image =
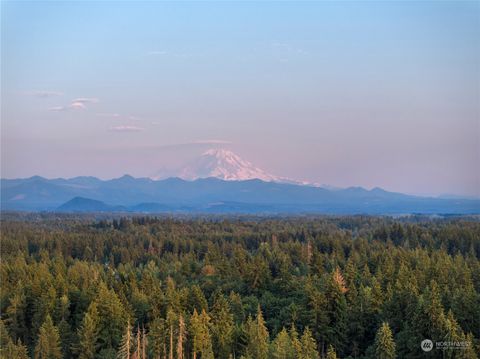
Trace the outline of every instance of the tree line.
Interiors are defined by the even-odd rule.
[[[13,216],[1,222],[0,354],[2,358],[76,358],[181,359],[242,358],[246,359],[383,358],[477,358],[479,353],[480,319],[480,223],[474,219],[433,220],[422,218],[399,219],[371,217],[239,218],[164,218],[144,217],[99,219],[51,216],[31,220]],[[470,343],[466,348],[423,351],[419,344],[424,340]]]

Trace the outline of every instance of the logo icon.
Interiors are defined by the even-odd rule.
[[[433,348],[433,342],[429,339],[424,339],[421,343],[421,348],[424,352],[428,352],[432,350]]]

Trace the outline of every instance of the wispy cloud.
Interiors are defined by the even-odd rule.
[[[125,120],[137,122],[142,121],[142,119],[136,116],[128,115],[123,115],[119,113],[97,113],[96,116],[101,117],[108,118]]]
[[[59,112],[63,111],[78,110],[82,110],[86,109],[86,106],[81,102],[72,102],[67,106],[60,106],[52,107],[48,110],[50,111]]]
[[[95,115],[101,117],[114,118],[119,118],[122,116],[118,113],[98,113]]]
[[[141,118],[134,116],[128,116],[127,119],[131,121],[137,121],[137,122],[142,120]]]
[[[232,142],[227,140],[217,139],[209,139],[205,140],[198,140],[192,141],[192,144],[232,144]]]
[[[201,140],[195,140],[188,142],[173,143],[165,144],[147,145],[143,145],[135,148],[149,149],[151,150],[184,149],[205,149],[205,147],[213,146],[230,145],[234,143],[227,140],[216,139],[212,140],[205,140],[199,139]]]
[[[54,106],[56,107],[51,107],[50,106],[49,111],[55,112],[66,111],[67,109],[66,107],[62,106]]]
[[[100,101],[96,98],[87,98],[83,97],[81,98],[77,98],[73,100],[72,101],[73,104],[74,102],[86,104],[87,103],[97,103]]]
[[[189,142],[179,143],[163,144],[165,145],[147,146],[149,147],[159,149],[190,148],[204,148],[208,146],[229,145],[234,143],[228,140],[216,139],[204,140],[200,139],[201,140],[196,140]]]
[[[74,110],[81,109],[86,109],[86,107],[84,103],[82,102],[74,101],[67,107]]]
[[[118,126],[110,127],[109,130],[115,132],[139,132],[144,130],[144,128],[136,126],[125,125],[122,125]]]
[[[80,97],[82,98],[77,98],[72,100],[69,105],[63,106],[57,106],[49,108],[49,111],[59,112],[62,111],[79,110],[83,110],[87,109],[86,103],[87,104],[97,103],[100,101],[96,98],[90,98]]]
[[[28,91],[23,93],[28,96],[32,96],[40,98],[49,98],[54,97],[63,96],[63,94],[62,92],[52,91]]]

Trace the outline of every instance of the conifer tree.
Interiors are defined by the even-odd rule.
[[[18,340],[17,344],[14,344],[14,342],[10,340],[6,345],[7,346],[2,346],[0,349],[0,359],[29,359],[27,348],[24,346],[20,340]]]
[[[12,341],[10,336],[5,325],[4,321],[0,319],[0,349],[6,347],[8,343]]]
[[[101,283],[95,301],[97,308],[99,321],[98,322],[99,333],[98,335],[99,351],[103,350],[110,351],[115,350],[120,346],[127,322],[127,314],[120,300],[115,291],[108,289],[104,283]]]
[[[449,310],[447,315],[446,322],[446,334],[444,338],[447,341],[453,342],[460,341],[463,339],[463,333],[451,310]]]
[[[447,315],[447,320],[446,329],[447,333],[444,340],[448,342],[465,342],[469,343],[469,346],[461,351],[461,355],[458,355],[458,350],[452,348],[448,348],[444,350],[444,354],[446,358],[454,358],[458,356],[462,357],[463,359],[472,358],[477,358],[475,351],[473,347],[474,343],[473,338],[471,334],[465,335],[462,330],[455,318],[452,311],[450,309]]]
[[[53,323],[50,315],[47,315],[44,322],[40,328],[37,343],[35,349],[35,359],[58,359],[62,358],[61,348],[60,347],[60,338],[59,334],[58,329]]]
[[[298,357],[301,353],[301,343],[299,338],[298,333],[295,327],[294,323],[292,323],[291,326],[289,334],[294,352],[296,357]]]
[[[214,358],[211,339],[209,331],[210,323],[210,318],[204,309],[199,316],[195,308],[190,320],[191,328],[191,335],[193,343],[192,354],[194,359],[195,359],[198,353],[200,353],[202,359],[212,359]]]
[[[194,285],[189,289],[189,294],[187,298],[187,311],[192,312],[194,308],[195,310],[196,308],[197,312],[201,312],[203,309],[208,310],[208,304],[206,299],[201,289],[198,285]]]
[[[333,346],[331,345],[329,345],[327,352],[326,359],[337,359],[336,351],[335,350]]]
[[[393,359],[396,357],[395,352],[395,341],[394,343],[392,332],[387,322],[383,322],[376,335],[374,344],[375,348],[375,354],[376,358],[381,359]]]
[[[437,283],[433,279],[425,296],[426,312],[430,319],[430,326],[431,338],[435,339],[438,338],[442,339],[446,332],[446,318],[444,309],[441,301],[440,290]]]
[[[334,283],[336,284],[342,294],[345,294],[348,290],[346,286],[346,282],[341,272],[339,267],[336,267],[336,268],[332,275]]]
[[[67,320],[62,318],[58,324],[58,328],[60,336],[61,344],[62,351],[65,357],[71,357],[72,341],[73,334],[72,331],[71,327],[68,321]]]
[[[26,331],[25,320],[26,298],[25,296],[22,283],[20,282],[16,287],[12,297],[10,298],[10,302],[9,306],[5,309],[5,322],[8,326],[14,342],[21,338],[21,339],[25,340]]]
[[[328,325],[322,328],[326,334],[327,342],[332,343],[341,354],[346,341],[347,321],[347,304],[345,296],[347,289],[344,285],[343,275],[342,277],[337,269],[333,274],[327,286],[327,290],[325,295],[326,299],[326,315],[328,319]]]
[[[40,294],[34,298],[34,309],[32,330],[32,334],[38,333],[40,326],[45,322],[46,316],[52,314],[55,306],[56,296],[56,289],[52,286],[48,286],[42,285],[38,283]],[[39,277],[44,274],[40,272]],[[42,267],[47,266],[42,264]],[[47,271],[46,267],[44,270]]]
[[[296,359],[317,359],[318,357],[317,347],[315,339],[314,339],[310,330],[307,326],[304,331],[300,340],[300,350],[298,355]]]
[[[78,330],[78,338],[79,342],[74,351],[76,351],[79,355],[79,359],[94,359],[98,348],[98,320],[99,322],[97,307],[96,303],[92,302],[89,307],[85,314],[79,329]]]
[[[132,332],[132,328],[130,324],[130,321],[127,321],[127,325],[124,332],[119,349],[117,353],[117,359],[130,359],[132,350],[133,350],[134,346],[134,338]]]
[[[230,294],[228,299],[230,307],[231,308],[235,323],[240,323],[244,321],[245,319],[245,314],[244,309],[242,303],[241,297],[239,294],[232,291]]]
[[[463,351],[462,355],[462,359],[478,359],[478,357],[477,353],[475,349],[475,344],[474,337],[471,332],[465,336],[465,337],[464,341],[467,343],[468,347],[464,350]]]
[[[150,340],[148,341],[148,345],[155,359],[166,358],[167,354],[166,344],[167,342],[167,332],[168,332],[166,323],[164,319],[160,317],[157,317],[151,322],[150,327],[149,336]]]
[[[201,350],[202,336],[202,330],[199,316],[195,308],[192,315],[190,318],[190,330],[193,344],[192,345],[192,353],[193,359],[196,359],[197,353]]]
[[[264,321],[260,306],[258,306],[257,315],[256,319],[254,321],[250,316],[246,324],[247,345],[246,350],[246,354],[251,357],[258,359],[268,359],[269,338],[269,334]]]
[[[271,357],[277,359],[295,359],[296,357],[295,349],[292,345],[291,339],[288,333],[284,327],[277,335],[271,344]]]
[[[27,349],[19,339],[16,344],[14,343],[6,329],[3,320],[0,320],[0,359],[29,359]]]
[[[436,341],[443,340],[447,333],[448,323],[441,300],[438,285],[433,279],[430,284],[418,299],[418,302],[415,309],[411,325],[411,333],[409,333],[409,344],[410,348],[415,348],[420,355],[422,353],[417,344],[426,338],[431,338],[431,340]]]
[[[174,313],[178,313],[182,311],[181,304],[182,300],[179,292],[176,287],[175,281],[171,277],[167,277],[166,282],[165,299],[167,310],[169,310],[173,312]]]
[[[214,352],[219,359],[227,359],[232,352],[233,334],[235,328],[233,316],[231,312],[230,307],[226,299],[223,295],[218,295],[215,299],[211,313],[213,342]]]

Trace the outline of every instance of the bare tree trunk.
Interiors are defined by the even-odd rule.
[[[170,342],[169,355],[169,359],[173,359],[173,325],[171,325],[170,328]]]
[[[131,336],[130,329],[130,324],[128,321],[127,328],[127,359],[130,359],[130,343],[131,339],[130,334]]]
[[[140,346],[141,348],[140,343],[141,337],[139,336],[141,336],[139,328],[139,325],[137,325],[137,342],[136,357],[139,359],[140,359],[140,353],[141,355]]]
[[[144,326],[142,329],[142,359],[147,359],[146,354],[146,345],[147,340]]]
[[[177,341],[177,359],[183,359],[183,343],[185,339],[184,337],[185,335],[185,329],[184,320],[182,315],[180,315],[179,318],[178,338]]]

